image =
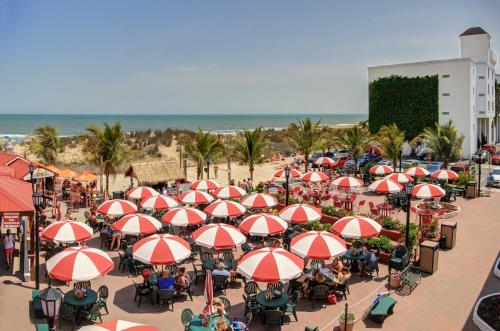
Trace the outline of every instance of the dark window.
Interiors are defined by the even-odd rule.
[[[450,96],[450,93],[443,93],[442,96]]]
[[[442,75],[442,78],[448,78],[451,76],[449,74],[446,74]]]
[[[484,79],[486,77],[484,76],[479,76],[478,79]]]
[[[449,112],[442,112],[442,115],[449,115]]]
[[[483,93],[479,93],[479,97],[480,96],[484,97],[486,95]]]

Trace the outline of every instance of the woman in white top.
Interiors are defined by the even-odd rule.
[[[7,229],[7,232],[3,239],[3,244],[6,260],[7,266],[7,270],[8,270],[13,262],[14,239],[14,235],[11,234],[10,229]]]

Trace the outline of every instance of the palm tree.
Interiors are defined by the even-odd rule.
[[[100,166],[106,177],[106,183],[105,188],[109,195],[109,178],[116,175],[117,167],[121,165],[123,161],[127,159],[127,152],[122,144],[123,140],[123,132],[120,122],[116,122],[112,126],[107,123],[103,123],[104,127],[101,128],[94,124],[87,128],[88,133],[87,138],[87,146],[90,151],[90,158],[96,165]]]
[[[359,156],[364,152],[370,140],[370,134],[366,127],[356,125],[351,128],[345,130],[344,134],[337,138],[337,143],[342,146],[350,150],[355,164],[354,165],[355,171],[357,174],[357,168]]]
[[[255,169],[255,165],[263,162],[264,158],[263,153],[264,153],[265,145],[264,137],[262,131],[260,127],[252,131],[248,130],[244,130],[244,134],[242,138],[238,143],[235,150],[236,155],[239,159],[241,161],[248,165],[250,174],[250,178],[253,183],[253,174]]]
[[[225,137],[225,139],[221,141],[221,145],[220,156],[226,160],[227,166],[228,184],[231,184],[231,162],[233,158],[235,155],[235,141],[232,137],[228,136],[230,137]]]
[[[312,122],[310,118],[304,118],[306,119],[300,120],[296,123],[291,123],[288,128],[291,132],[293,141],[300,153],[304,156],[305,164],[305,173],[308,169],[308,159],[312,152],[322,147],[325,136],[323,131],[321,130],[320,121]]]
[[[46,125],[41,127],[36,128],[32,134],[34,138],[33,142],[30,147],[31,151],[47,165],[54,164],[60,151],[61,151],[62,147],[59,135],[59,130],[51,125]]]
[[[405,138],[404,131],[401,131],[397,125],[394,123],[390,125],[385,125],[381,127],[377,135],[377,139],[379,144],[382,149],[383,155],[391,159],[395,168],[398,158],[402,150],[402,146],[404,142]]]
[[[462,144],[465,137],[463,134],[459,134],[457,130],[453,125],[451,120],[443,125],[435,124],[435,127],[431,128],[425,128],[423,132],[419,137],[429,150],[434,158],[443,161],[445,169],[451,160],[459,158],[462,151]]]
[[[218,138],[214,135],[209,132],[203,132],[199,127],[193,138],[189,139],[185,143],[184,148],[186,153],[192,160],[196,162],[197,166],[197,179],[203,179],[203,166],[205,161],[209,159],[214,158],[222,151],[222,145]]]

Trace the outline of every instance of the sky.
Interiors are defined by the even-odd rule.
[[[373,65],[459,57],[459,35],[469,27],[481,26],[492,35],[492,47],[500,57],[500,0],[396,1],[292,1],[288,0],[216,1],[62,0],[58,1],[0,0],[0,113],[159,114],[209,114],[298,113],[368,113],[367,67]]]

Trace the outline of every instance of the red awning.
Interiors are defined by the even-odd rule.
[[[23,181],[18,180],[0,176],[0,212],[27,212],[34,211],[32,196],[32,188],[31,184]]]

